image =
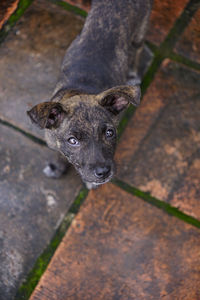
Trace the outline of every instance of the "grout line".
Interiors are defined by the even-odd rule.
[[[53,3],[63,8],[68,11],[75,13],[75,14],[80,16],[86,18],[88,13],[84,10],[74,5],[73,5],[61,0],[48,0],[48,1]]]
[[[50,260],[70,226],[72,221],[76,215],[88,193],[87,188],[82,188],[79,194],[76,198],[51,242],[41,256],[37,260],[33,268],[27,277],[26,281],[19,289],[16,298],[16,300],[28,299],[48,265]],[[177,20],[171,31],[155,53],[155,57],[152,63],[144,77],[141,85],[142,93],[143,95],[152,81],[157,71],[163,60],[172,50],[178,37],[187,25],[195,11],[194,7],[194,3],[199,2],[196,0],[191,0],[181,15]],[[181,212],[167,203],[161,201],[117,179],[114,179],[113,183],[131,194],[139,197],[145,201],[186,222],[196,227],[200,228],[200,222],[194,218]],[[60,0],[48,0],[58,5],[83,17],[87,17],[87,13],[84,10]],[[128,122],[135,112],[135,108],[130,107],[127,111],[119,126],[119,139]],[[25,134],[23,131],[12,125],[5,124],[7,125]],[[187,15],[190,11],[189,18]],[[29,0],[30,4],[33,0]],[[167,51],[162,51],[167,49]],[[0,40],[1,42],[1,35]]]
[[[111,181],[115,184],[115,185],[119,187],[132,195],[136,196],[140,198],[146,202],[162,210],[170,215],[171,215],[185,222],[198,228],[200,228],[200,221],[191,216],[184,213],[177,208],[170,205],[170,204],[156,198],[152,196],[148,193],[142,191],[120,180],[116,178]]]
[[[33,267],[30,272],[26,277],[25,281],[19,288],[15,297],[15,300],[28,300],[35,288],[41,277],[44,273],[47,267],[57,248],[60,244],[67,231],[85,199],[87,197],[88,191],[86,188],[82,187],[78,195],[75,199],[63,220],[51,241],[43,252],[37,259]]]
[[[185,57],[181,55],[174,52],[171,52],[168,57],[175,62],[181,63],[182,64],[195,70],[200,71],[200,64]]]
[[[145,93],[147,89],[153,80],[155,75],[161,64],[164,58],[163,56],[158,53],[154,58],[150,66],[144,76],[141,85],[141,91],[142,97]],[[129,121],[133,116],[137,108],[132,105],[131,104],[125,112],[119,124],[118,129],[118,140],[119,140],[125,129]],[[141,99],[142,102],[142,98]]]
[[[153,80],[155,75],[161,64],[164,59],[167,58],[180,62],[197,70],[200,70],[200,65],[172,52],[177,41],[181,34],[184,30],[197,10],[200,6],[200,0],[190,0],[183,11],[180,17],[176,21],[172,28],[160,46],[155,46],[152,42],[146,41],[147,46],[148,46],[155,56],[142,81],[141,86],[142,96],[144,95],[147,89]],[[118,136],[119,134],[118,140],[119,140],[129,121],[133,116],[136,109],[131,107],[129,107],[127,111],[124,115],[120,122],[118,129]]]
[[[150,42],[146,42],[150,49],[151,49],[155,56],[142,81],[141,87],[142,95],[144,95],[148,87],[153,80],[155,75],[163,60],[167,57],[175,61],[180,62],[197,70],[200,70],[200,65],[172,52],[175,43],[182,32],[188,24],[190,20],[198,8],[200,3],[199,0],[191,0],[185,8],[183,12],[179,18],[178,18],[173,27],[164,41],[160,46],[156,46]],[[11,16],[3,28],[0,33],[0,44],[2,40],[3,40],[10,30],[25,11],[27,7],[31,4],[33,0],[20,0],[17,10]],[[132,118],[135,111],[135,107],[131,106],[126,110],[123,116],[118,127],[118,140],[119,140],[127,125],[130,119]],[[61,0],[47,0],[58,5],[69,11],[71,11],[83,17],[87,17],[87,12],[77,7],[67,3]],[[26,136],[37,142],[37,138],[26,133]],[[11,126],[12,128],[18,130],[17,126]],[[19,129],[20,133],[24,130]],[[45,143],[42,141],[43,145]]]
[[[169,51],[167,55],[166,56],[161,53],[159,49],[159,47],[148,41],[147,40],[146,44],[154,54],[155,55],[157,55],[157,53],[164,56],[164,58],[168,58],[176,62],[180,63],[198,71],[199,69],[200,71],[200,64],[180,54],[173,51],[174,50]]]
[[[34,0],[20,0],[18,4],[17,9],[15,11],[9,18],[3,26],[1,30],[0,31],[0,45],[4,40],[5,38],[8,34],[12,28],[24,13],[26,10],[30,5],[33,1]]]
[[[38,282],[45,271],[51,259],[60,243],[62,239],[66,233],[84,200],[88,194],[88,190],[86,188],[82,188],[77,196],[73,202],[62,222],[51,241],[47,247],[44,251],[37,259],[33,267],[30,272],[26,277],[25,281],[18,290],[15,299],[17,300],[28,299],[35,288]],[[20,0],[17,8],[13,14],[9,18],[0,31],[0,43],[2,43],[12,28],[24,13],[33,1],[34,0]],[[47,146],[46,142],[41,139],[10,123],[4,120],[0,119],[0,125],[6,126],[15,130],[19,132],[28,138],[40,145]],[[65,9],[83,17],[87,17],[87,12],[75,6],[69,4],[63,1],[55,0],[48,0],[64,8]]]
[[[117,141],[119,141],[129,121],[133,116],[136,110],[136,109],[137,108],[132,105],[130,105],[123,114],[123,115],[122,119],[121,119],[117,129]]]
[[[188,25],[191,19],[197,10],[200,6],[200,1],[198,0],[190,0],[184,9],[181,15],[176,19],[175,23],[164,41],[161,45],[160,50],[164,52],[169,50],[166,48],[169,48],[173,49],[176,43],[180,37],[184,30]]]
[[[11,123],[4,120],[0,119],[0,125],[2,125],[10,128],[15,130],[16,131],[20,133],[24,136],[30,140],[31,140],[36,143],[42,146],[46,146],[47,148],[47,146],[46,142],[38,137],[34,136],[33,134],[29,133],[22,129],[16,126]]]
[[[10,31],[14,26],[16,23],[25,12],[28,7],[30,6],[33,1],[34,0],[20,0],[18,4],[17,8],[15,11],[9,18],[3,26],[1,30],[0,31],[0,44],[2,43]],[[19,132],[25,136],[38,144],[45,146],[47,146],[46,142],[39,138],[31,134],[7,121],[0,119],[0,124],[4,125],[13,129]],[[49,1],[56,4],[69,11],[71,11],[80,16],[85,17],[87,16],[87,12],[75,6],[69,4],[61,0],[47,0]]]

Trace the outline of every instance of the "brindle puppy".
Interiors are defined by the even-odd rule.
[[[45,131],[46,140],[50,148],[57,150],[65,156],[75,167],[89,188],[102,184],[110,180],[114,173],[114,164],[113,159],[116,143],[116,129],[122,112],[130,103],[137,106],[140,101],[140,86],[127,83],[130,69],[136,73],[145,33],[148,22],[152,0],[93,0],[91,9],[81,33],[73,42],[67,51],[63,62],[61,75],[51,100],[37,105],[31,109],[28,113],[32,121]],[[51,164],[44,170],[48,176],[57,177],[65,170],[61,164],[55,165]]]

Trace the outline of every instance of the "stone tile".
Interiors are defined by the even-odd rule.
[[[162,65],[153,82],[145,95],[141,105],[137,110],[121,138],[116,154],[116,159],[118,163],[118,177],[132,185],[144,191],[149,192],[156,197],[178,207],[183,211],[199,219],[200,217],[199,193],[200,171],[199,167],[200,154],[199,150],[200,136],[199,128],[200,112],[200,103],[199,99],[200,85],[200,78],[199,73],[192,70],[181,65],[165,60]]]
[[[46,248],[59,225],[81,187],[81,183],[74,170],[70,168],[67,175],[61,179],[57,180],[50,179],[45,177],[42,172],[42,168],[44,164],[55,157],[55,153],[43,146],[39,146],[27,138],[11,129],[4,126],[0,125],[0,300],[12,300],[18,287],[27,274],[32,268],[36,259],[42,252]]]
[[[51,262],[31,297],[30,300],[89,299],[149,299],[173,299],[196,300],[200,298],[199,284],[200,280],[199,274],[200,270],[200,233],[198,229],[166,214],[162,211],[123,191],[111,184],[107,184],[97,190],[90,193],[56,252]]]
[[[166,37],[169,32],[173,26],[176,20],[181,14],[184,8],[188,2],[188,0],[163,0],[165,1],[158,0],[154,0],[153,7],[150,19],[150,24],[149,29],[147,35],[147,39],[153,43],[157,45],[159,45]]]
[[[40,102],[48,100],[55,87],[64,54],[67,48],[71,42],[81,30],[83,22],[80,18],[49,2],[39,0],[34,2],[29,8],[6,39],[0,48],[0,80],[1,84],[0,89],[0,98],[1,106],[0,117],[26,130],[41,136],[43,132],[33,126],[26,115],[27,109]]]
[[[200,64],[200,8],[196,13],[192,19],[190,23],[183,33],[175,48],[175,51],[180,54],[190,59],[195,61]]]
[[[20,0],[1,0],[0,5],[0,30],[4,24],[9,18],[17,8],[19,1]]]

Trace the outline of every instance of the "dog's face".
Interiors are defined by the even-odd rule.
[[[63,154],[74,166],[81,176],[84,182],[89,182],[95,185],[100,185],[110,180],[114,173],[114,164],[113,159],[115,150],[117,133],[116,132],[120,113],[131,103],[138,106],[140,99],[140,88],[137,86],[122,86],[110,89],[98,95],[87,95],[85,94],[71,95],[67,92],[59,102],[45,102],[37,105],[31,109],[28,113],[32,121],[38,125],[42,129],[46,129],[46,139],[49,147],[57,150]]]

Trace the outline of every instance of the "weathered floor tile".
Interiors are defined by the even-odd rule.
[[[191,21],[191,22],[185,30],[182,35],[175,48],[176,52],[190,59],[195,61],[200,64],[200,9],[199,9],[194,16]]]
[[[42,171],[44,164],[55,158],[55,153],[43,146],[39,146],[20,134],[7,127],[1,125],[0,128],[0,300],[12,300],[21,281],[31,269],[36,259],[47,246],[67,211],[81,187],[81,183],[74,171],[73,168],[69,169],[69,173],[61,179],[55,180],[46,178]]]
[[[60,300],[73,299],[77,300],[90,299],[125,299],[149,299],[171,299],[198,300],[200,296],[199,286],[200,282],[200,255],[199,251],[200,243],[200,231],[196,228],[166,214],[160,210],[127,193],[112,185],[108,184],[89,194],[80,211],[56,252],[49,266],[32,295],[30,300]]]
[[[200,218],[199,192],[200,174],[199,162],[200,158],[199,144],[200,140],[199,122],[200,118],[200,103],[199,99],[200,87],[200,74],[182,66],[165,60],[162,65],[153,82],[147,91],[141,105],[137,110],[121,138],[116,154],[116,159],[118,163],[118,172],[117,176],[123,180],[145,191],[162,200],[169,202],[175,206],[197,218]]]
[[[188,0],[163,0],[165,1],[158,0],[154,0],[153,7],[150,19],[150,24],[149,29],[147,35],[147,39],[152,42],[158,45],[164,40],[169,32],[173,26],[176,20],[181,14],[183,10],[188,2]]]
[[[31,123],[26,115],[26,111],[36,104],[42,101],[46,101],[51,95],[55,87],[64,54],[67,48],[71,42],[81,30],[83,22],[79,17],[69,13],[63,9],[46,1],[34,1],[24,15],[17,24],[12,32],[8,36],[0,48],[0,80],[1,84],[0,89],[0,100],[1,106],[0,117],[28,131],[35,133],[41,137],[42,131],[36,129]]]
[[[11,15],[16,9],[18,5],[19,1],[20,0],[1,0],[0,5],[0,30],[4,24],[9,18]]]

